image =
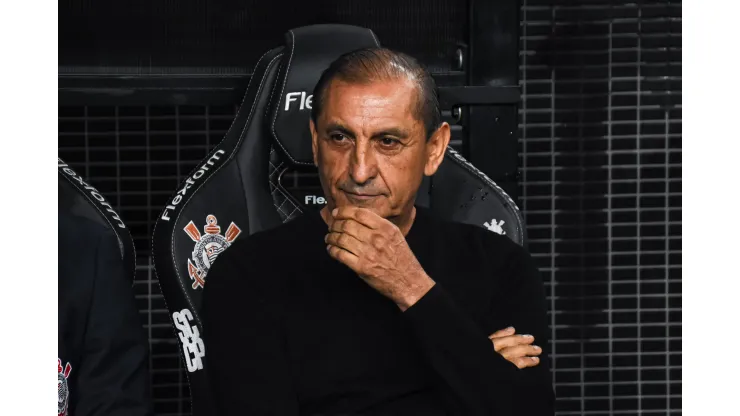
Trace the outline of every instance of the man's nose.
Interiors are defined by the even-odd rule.
[[[358,140],[353,150],[350,162],[350,175],[354,182],[361,185],[373,179],[377,174],[377,165],[374,153],[371,150],[369,141],[360,141]]]

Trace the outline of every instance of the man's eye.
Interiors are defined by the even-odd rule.
[[[380,139],[380,143],[385,147],[391,147],[396,145],[400,143],[398,140],[385,137],[387,138],[384,138]]]
[[[340,133],[333,133],[335,134],[330,134],[330,139],[334,141],[340,142],[347,138],[346,136]]]

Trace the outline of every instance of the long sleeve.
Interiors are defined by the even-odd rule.
[[[410,322],[424,354],[440,378],[444,395],[450,398],[455,414],[468,415],[508,416],[513,415],[542,416],[554,414],[554,398],[550,372],[548,336],[543,284],[532,259],[523,249],[515,250],[501,277],[506,283],[499,287],[507,292],[504,296],[496,296],[500,303],[491,305],[492,311],[506,311],[508,326],[514,326],[519,334],[529,333],[535,337],[535,343],[543,348],[540,365],[533,368],[519,369],[495,351],[488,335],[501,328],[482,328],[466,314],[449,293],[438,283],[416,303],[403,313]]]
[[[284,341],[285,337],[280,318],[280,309],[276,301],[278,296],[269,288],[258,283],[262,278],[266,284],[271,276],[264,276],[259,260],[248,256],[244,257],[241,253],[257,251],[257,247],[239,251],[236,245],[222,254],[209,272],[203,302],[204,341],[207,354],[206,371],[215,403],[220,415],[245,415],[256,416],[269,415],[290,416],[298,414],[298,404],[292,384],[292,378],[287,362]],[[247,277],[245,273],[258,273]]]
[[[91,301],[85,331],[82,358],[77,373],[77,401],[73,415],[88,416],[143,416],[152,414],[148,365],[149,352],[146,338],[135,303],[131,282],[121,261],[119,249],[114,238],[105,234],[96,243],[95,271]]]

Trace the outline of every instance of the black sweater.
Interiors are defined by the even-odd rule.
[[[83,217],[60,211],[58,217],[58,370],[59,400],[68,404],[67,414],[73,416],[147,416],[153,414],[150,395],[148,343],[136,305],[129,268],[123,263],[115,234],[104,226]]]
[[[359,278],[353,271],[329,256],[323,240],[328,228],[318,213],[310,213],[270,231],[258,233],[240,241],[221,254],[210,271],[204,295],[203,312],[207,364],[206,369],[219,410],[225,415],[510,415],[537,416],[554,414],[554,398],[551,380],[545,300],[542,281],[530,255],[507,238],[478,227],[439,221],[419,207],[415,221],[406,238],[413,252],[436,285],[405,313]],[[513,325],[519,334],[531,334],[543,349],[539,366],[520,370],[495,351],[487,335]]]

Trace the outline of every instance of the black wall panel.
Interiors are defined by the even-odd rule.
[[[383,44],[413,54],[436,71],[449,69],[454,61],[453,56],[457,42],[463,39],[468,18],[466,2],[451,0],[375,0],[371,1],[329,0],[296,1],[288,0],[185,0],[181,1],[147,0],[106,1],[62,0],[59,6],[59,56],[60,74],[96,73],[113,74],[250,74],[259,57],[282,40],[283,34],[291,28],[318,23],[340,23],[371,27]]]

